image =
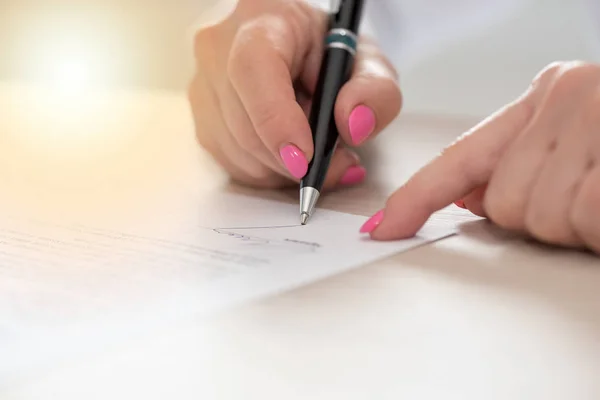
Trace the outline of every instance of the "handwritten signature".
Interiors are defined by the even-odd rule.
[[[273,245],[288,244],[300,246],[311,251],[315,251],[317,249],[321,247],[321,244],[317,243],[298,240],[286,238],[280,240],[274,239],[269,239],[256,236],[251,236],[225,230],[221,229],[213,229],[214,232],[222,235],[226,235],[237,240],[242,241],[248,243],[252,245]]]

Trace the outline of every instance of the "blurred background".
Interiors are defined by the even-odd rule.
[[[171,2],[156,0],[0,0],[0,79],[5,80],[56,82],[72,81],[86,84],[152,88],[180,90],[187,84],[191,66],[191,26],[215,0],[180,0]]]
[[[465,37],[451,45],[432,50],[427,57],[422,58],[405,71],[402,82],[407,98],[407,109],[429,113],[457,114],[478,116],[487,115],[525,90],[536,73],[552,61],[573,60],[600,61],[600,0],[520,0],[521,7],[515,8],[514,12],[486,29],[477,30],[472,37]],[[483,2],[502,2],[507,0],[485,0]]]
[[[216,0],[182,0],[169,2],[158,0],[0,0],[0,80],[40,81],[74,85],[94,84],[179,91],[185,89],[193,68],[192,35],[194,24]],[[598,60],[600,31],[600,15],[595,15],[579,1],[557,0],[523,0],[524,7],[485,30],[480,30],[454,44],[432,49],[402,66],[402,83],[406,99],[406,110],[429,113],[481,115],[487,114],[522,91],[538,70],[553,60],[568,59]]]

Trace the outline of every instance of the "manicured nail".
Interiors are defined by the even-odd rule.
[[[376,122],[374,113],[368,106],[360,105],[355,108],[350,115],[349,120],[349,125],[350,135],[354,144],[357,145],[363,142],[368,136],[372,134],[375,128]]]
[[[458,200],[453,203],[460,208],[465,209],[466,209],[466,207],[463,200]]]
[[[340,180],[340,185],[355,185],[361,182],[365,179],[367,173],[365,168],[361,166],[353,166],[348,168],[345,173]]]
[[[360,229],[360,233],[372,233],[382,221],[384,216],[384,212],[385,211],[381,210],[375,214],[368,220],[365,223]]]
[[[306,175],[308,168],[308,162],[305,156],[302,151],[295,146],[290,144],[285,146],[280,149],[280,155],[284,164],[293,177],[298,179],[302,178]]]

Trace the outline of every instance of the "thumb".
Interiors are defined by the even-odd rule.
[[[496,112],[462,136],[434,160],[419,171],[403,186],[396,191],[387,201],[386,207],[364,225],[360,232],[369,233],[373,239],[382,240],[401,239],[414,236],[432,214],[468,194],[478,187],[488,182],[495,167],[505,150],[526,126],[533,115],[534,110],[531,92]]]

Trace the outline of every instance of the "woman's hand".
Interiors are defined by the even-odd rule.
[[[196,37],[195,50],[197,62],[197,70],[189,91],[199,142],[227,171],[236,181],[249,185],[266,188],[279,188],[298,181],[304,176],[313,153],[313,143],[307,116],[318,77],[326,25],[326,14],[300,0],[240,0],[235,11],[223,22],[200,31]],[[341,146],[333,157],[325,187],[331,188],[341,184],[357,184],[365,178],[365,171],[356,155],[347,146],[358,146],[372,138],[394,119],[400,111],[402,101],[395,70],[375,45],[364,38],[360,42],[353,76],[340,92],[335,112],[337,125],[345,146]]]
[[[448,148],[435,160],[423,168],[389,198],[385,208],[364,225],[361,231],[368,232],[374,239],[385,240],[405,238],[414,235],[434,212],[454,202],[480,216],[486,217],[503,228],[528,234],[542,242],[570,247],[586,247],[600,253],[600,65],[575,62],[552,64],[538,75],[529,89],[522,97],[482,122]]]

